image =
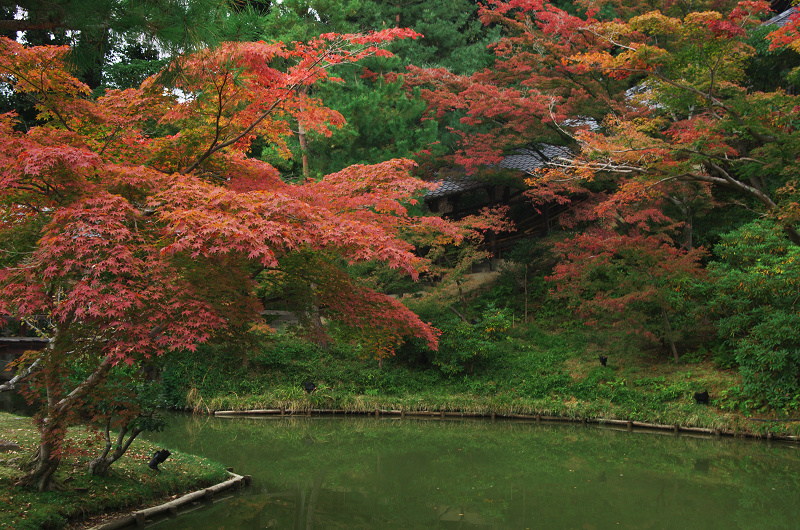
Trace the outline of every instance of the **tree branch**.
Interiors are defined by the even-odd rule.
[[[24,370],[20,372],[11,379],[5,383],[0,386],[0,392],[11,391],[16,390],[16,384],[36,370],[36,369],[42,360],[44,356],[39,356],[30,366]]]
[[[105,356],[94,372],[90,375],[66,396],[57,402],[53,407],[55,412],[48,414],[48,417],[57,417],[76,401],[84,396],[95,386],[100,383],[113,366],[113,363],[110,356]]]

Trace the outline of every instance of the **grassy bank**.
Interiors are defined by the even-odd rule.
[[[88,452],[78,450],[86,447],[89,436],[82,428],[69,431],[71,454],[64,459],[56,478],[61,487],[60,491],[42,493],[13,486],[14,482],[22,475],[17,463],[36,448],[38,433],[29,418],[0,413],[0,432],[4,441],[14,443],[18,448],[0,453],[0,529],[31,530],[64,528],[92,516],[156,503],[173,494],[182,493],[225,480],[229,476],[223,465],[194,456],[174,452],[161,467],[162,472],[158,474],[148,468],[147,464],[154,451],[158,449],[150,443],[137,439],[125,457],[114,465],[107,477],[90,477],[86,470],[88,460],[97,452],[97,448]]]
[[[485,355],[467,360],[460,371],[446,371],[416,350],[402,349],[382,363],[362,357],[354,347],[320,348],[284,334],[240,350],[224,346],[206,348],[201,353],[174,361],[167,369],[165,380],[172,405],[205,411],[220,410],[284,409],[292,414],[310,410],[339,410],[368,413],[378,409],[385,410],[542,415],[578,419],[617,419],[655,424],[705,428],[743,434],[793,436],[800,434],[799,413],[759,409],[741,394],[739,373],[718,367],[708,352],[695,353],[676,364],[664,353],[599,344],[582,331],[549,333],[530,325],[516,327],[495,341]],[[705,390],[711,395],[710,405],[695,404],[694,393]],[[307,380],[314,382],[318,389],[307,395],[300,385]],[[605,367],[598,360],[599,354],[609,357]]]

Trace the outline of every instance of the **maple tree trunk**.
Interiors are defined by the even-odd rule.
[[[54,490],[53,476],[59,466],[67,427],[65,419],[70,410],[74,409],[83,397],[101,381],[112,367],[111,361],[107,356],[90,375],[66,396],[61,397],[59,367],[63,361],[53,348],[51,343],[51,348],[43,357],[43,373],[47,395],[47,407],[40,431],[40,439],[39,446],[32,460],[32,470],[18,481],[17,485],[34,487],[41,491]]]
[[[784,231],[789,239],[796,245],[800,246],[800,233],[791,225],[784,226]]]
[[[48,430],[42,432],[43,439],[40,444],[32,460],[33,469],[19,480],[16,485],[36,488],[39,491],[48,491],[54,489],[53,476],[58,468],[61,460],[60,456],[57,456],[57,449],[63,442],[63,430],[60,434],[57,428],[50,427]]]
[[[715,171],[722,178],[722,183],[751,195],[761,202],[770,212],[779,210],[778,206],[768,195],[757,188],[746,184],[733,178],[721,167],[715,164],[709,164],[709,167]],[[783,224],[782,227],[788,238],[796,245],[800,246],[800,234],[794,226],[790,224]],[[698,180],[705,181],[716,182],[712,179],[704,178],[695,174],[691,174],[692,177]]]
[[[679,209],[685,220],[682,229],[683,242],[682,246],[688,251],[693,250],[693,216],[691,207],[686,204],[686,201],[673,196],[667,196],[667,199]]]
[[[315,342],[322,348],[327,351],[329,347],[329,342],[328,337],[325,331],[325,327],[322,321],[316,295],[317,285],[313,283],[310,286],[312,293],[312,299],[310,305],[310,310],[308,313],[309,320],[314,330]]]
[[[40,445],[40,452],[37,456],[35,469],[29,474],[24,477],[16,484],[22,486],[29,486],[35,488],[39,491],[48,491],[56,489],[53,481],[53,477],[60,464],[60,458],[54,457],[49,452],[50,447],[45,451],[45,444]]]
[[[467,318],[460,312],[451,306],[448,306],[448,310],[449,309],[455,314],[464,322],[468,322]]]
[[[460,316],[464,322],[468,322],[465,316],[467,313],[467,300],[462,288],[462,284],[461,280],[456,280],[455,284],[456,283],[458,291],[459,298],[461,302],[461,312]]]
[[[683,228],[683,232],[686,250],[693,251],[693,219],[690,213]]]
[[[89,468],[90,474],[99,476],[107,474],[110,466],[124,455],[133,441],[143,430],[137,428],[131,429],[127,441],[125,437],[128,433],[129,423],[121,427],[116,440],[116,446],[110,456],[109,455],[113,446],[110,435],[110,427],[111,417],[109,417],[105,429],[105,436],[106,444],[101,455],[94,459],[89,464]]]
[[[58,468],[61,460],[60,452],[66,432],[66,428],[60,424],[59,417],[55,412],[57,410],[58,398],[57,394],[58,382],[55,373],[51,370],[46,370],[44,376],[47,392],[47,414],[40,427],[40,445],[34,454],[30,464],[32,468],[30,472],[18,481],[16,485],[33,487],[40,491],[46,491],[54,489],[53,476]]]
[[[40,491],[45,491],[53,489],[52,477],[60,465],[60,451],[66,431],[65,427],[61,425],[60,418],[57,413],[60,396],[60,381],[55,368],[61,359],[58,358],[55,348],[55,341],[51,340],[46,351],[42,356],[43,378],[46,390],[46,415],[40,425],[40,443],[30,462],[32,467],[31,471],[17,482],[17,485],[34,487]],[[57,327],[55,333],[59,333]]]

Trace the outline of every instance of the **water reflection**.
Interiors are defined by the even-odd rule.
[[[619,528],[796,528],[800,513],[797,501],[800,488],[800,456],[793,446],[726,439],[705,439],[625,432],[574,425],[510,422],[353,418],[224,418],[177,416],[166,431],[149,437],[169,447],[208,456],[253,477],[253,486],[207,508],[158,524],[159,528],[308,528],[565,528],[588,529]]]

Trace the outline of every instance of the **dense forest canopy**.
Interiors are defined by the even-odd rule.
[[[420,200],[446,174],[525,191],[523,207],[533,215],[558,205],[557,227],[542,238],[524,238],[502,256],[523,269],[525,305],[559,302],[577,320],[605,334],[655,344],[675,362],[701,343],[718,345],[717,362],[741,369],[745,391],[770,408],[791,409],[800,405],[800,317],[796,311],[800,209],[798,202],[800,46],[800,13],[766,24],[787,3],[754,1],[542,1],[304,0],[189,3],[67,0],[60,2],[10,2],[2,4],[0,152],[0,314],[25,322],[51,340],[46,351],[21,359],[20,374],[33,392],[46,391],[40,451],[25,482],[46,489],[58,464],[65,426],[83,415],[117,414],[126,426],[142,417],[142,409],[118,392],[114,377],[141,378],[138,371],[169,351],[193,349],[224,331],[260,322],[265,305],[278,300],[300,314],[310,337],[321,343],[331,340],[330,322],[337,322],[338,340],[351,340],[374,357],[387,356],[414,336],[430,361],[452,374],[475,360],[451,351],[459,342],[445,335],[446,357],[435,353],[439,335],[429,298],[460,318],[459,337],[472,337],[471,319],[516,311],[516,296],[468,306],[458,278],[487,252],[478,241],[514,230],[499,211],[459,220],[427,213]],[[422,318],[381,288],[392,271],[454,285],[451,298],[435,293],[416,305]],[[497,165],[519,148],[558,145],[566,152],[535,172],[500,173]],[[121,449],[92,468],[100,474],[125,451]]]

